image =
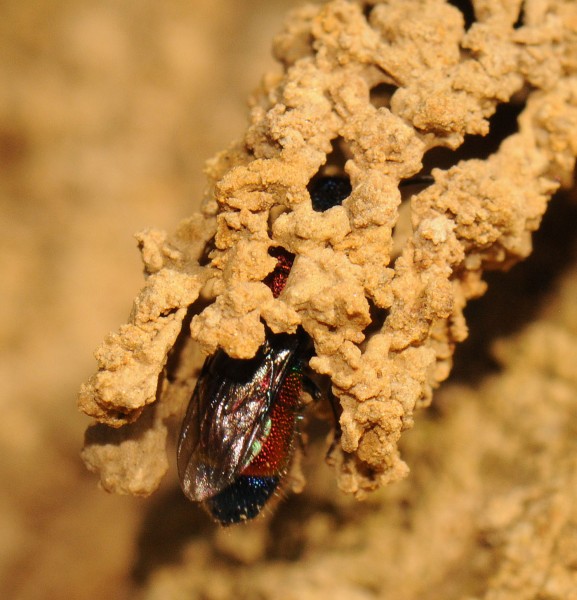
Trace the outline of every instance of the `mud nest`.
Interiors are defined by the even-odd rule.
[[[184,220],[172,234],[150,229],[137,235],[147,280],[134,302],[129,322],[107,337],[97,351],[98,371],[80,390],[80,408],[99,422],[88,429],[83,457],[108,491],[147,495],[156,489],[167,469],[166,444],[171,416],[181,415],[192,392],[202,350],[208,355],[222,347],[232,358],[252,358],[265,339],[265,324],[274,332],[294,333],[300,325],[315,343],[311,369],[328,378],[342,408],[340,449],[332,454],[341,490],[360,496],[408,474],[397,445],[403,431],[412,427],[415,409],[429,405],[433,391],[449,374],[456,345],[469,335],[463,313],[468,301],[485,293],[484,271],[508,268],[532,253],[531,239],[555,190],[571,183],[577,149],[577,8],[573,1],[473,1],[476,21],[467,24],[461,11],[443,0],[332,1],[319,5],[306,5],[291,14],[273,46],[280,68],[266,76],[251,101],[250,122],[243,138],[207,163],[208,187],[201,211]],[[308,186],[315,177],[334,174],[350,177],[352,192],[343,203],[323,212],[313,211]],[[490,154],[459,160],[458,148],[472,139],[500,133],[491,128],[496,111],[510,106],[517,119]],[[278,244],[296,256],[288,282],[278,299],[262,281],[276,265],[268,250]],[[401,195],[402,182],[430,172],[433,183],[407,197]],[[439,150],[455,151],[452,165],[441,164]]]

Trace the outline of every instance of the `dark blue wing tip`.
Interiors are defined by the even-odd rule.
[[[223,525],[230,525],[255,518],[276,490],[280,481],[279,477],[242,476],[241,474],[233,483],[205,502],[206,507],[214,519]]]

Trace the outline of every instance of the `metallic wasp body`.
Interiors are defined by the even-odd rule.
[[[232,359],[221,349],[206,360],[195,389],[184,420],[177,449],[177,461],[181,485],[186,496],[193,501],[202,502],[214,519],[224,525],[254,518],[276,490],[290,462],[297,421],[301,406],[300,400],[305,362],[309,342],[304,334],[274,334],[267,329],[265,342],[254,357],[248,360]],[[276,297],[282,291],[292,265],[293,256],[281,248],[275,248],[270,253],[277,258],[277,266],[265,280]]]
[[[229,358],[222,350],[206,360],[186,415],[178,447],[178,467],[183,490],[191,500],[202,502],[214,518],[222,524],[230,524],[255,517],[277,488],[289,464],[297,418],[299,414],[303,372],[302,337],[294,335],[275,335],[269,332],[266,340],[255,357],[247,361]]]
[[[187,410],[178,442],[177,459],[180,482],[186,496],[193,501],[201,502],[217,522],[227,525],[254,518],[275,492],[287,470],[291,460],[297,421],[301,410],[300,398],[310,343],[306,335],[300,331],[296,334],[274,334],[267,329],[265,342],[251,360],[232,359],[221,349],[206,360]],[[312,182],[309,189],[314,210],[323,211],[341,202],[350,192],[350,182],[346,178],[324,177]],[[265,280],[276,298],[283,291],[294,257],[282,248],[273,248],[270,253],[277,258],[277,266]]]

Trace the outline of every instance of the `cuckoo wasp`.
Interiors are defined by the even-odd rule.
[[[185,494],[192,501],[201,502],[215,520],[224,526],[254,518],[275,493],[288,469],[292,457],[298,419],[302,409],[301,396],[311,344],[305,333],[299,330],[297,334],[274,334],[267,328],[265,341],[253,358],[248,360],[231,359],[222,349],[206,359],[184,418],[177,449],[177,460],[180,483]],[[322,212],[342,202],[351,192],[350,180],[344,177],[319,177],[308,184],[314,211]],[[269,251],[277,260],[277,265],[264,281],[277,298],[282,292],[291,269],[294,256],[279,246]]]

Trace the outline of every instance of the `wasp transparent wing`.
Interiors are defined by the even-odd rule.
[[[177,459],[180,482],[184,492],[189,499],[200,502],[212,497],[232,483],[253,457],[255,442],[264,436],[269,416],[278,391],[288,372],[292,360],[299,347],[298,336],[282,334],[276,335],[268,332],[267,339],[254,358],[247,360],[232,359],[221,350],[206,360],[187,410],[178,442]]]

